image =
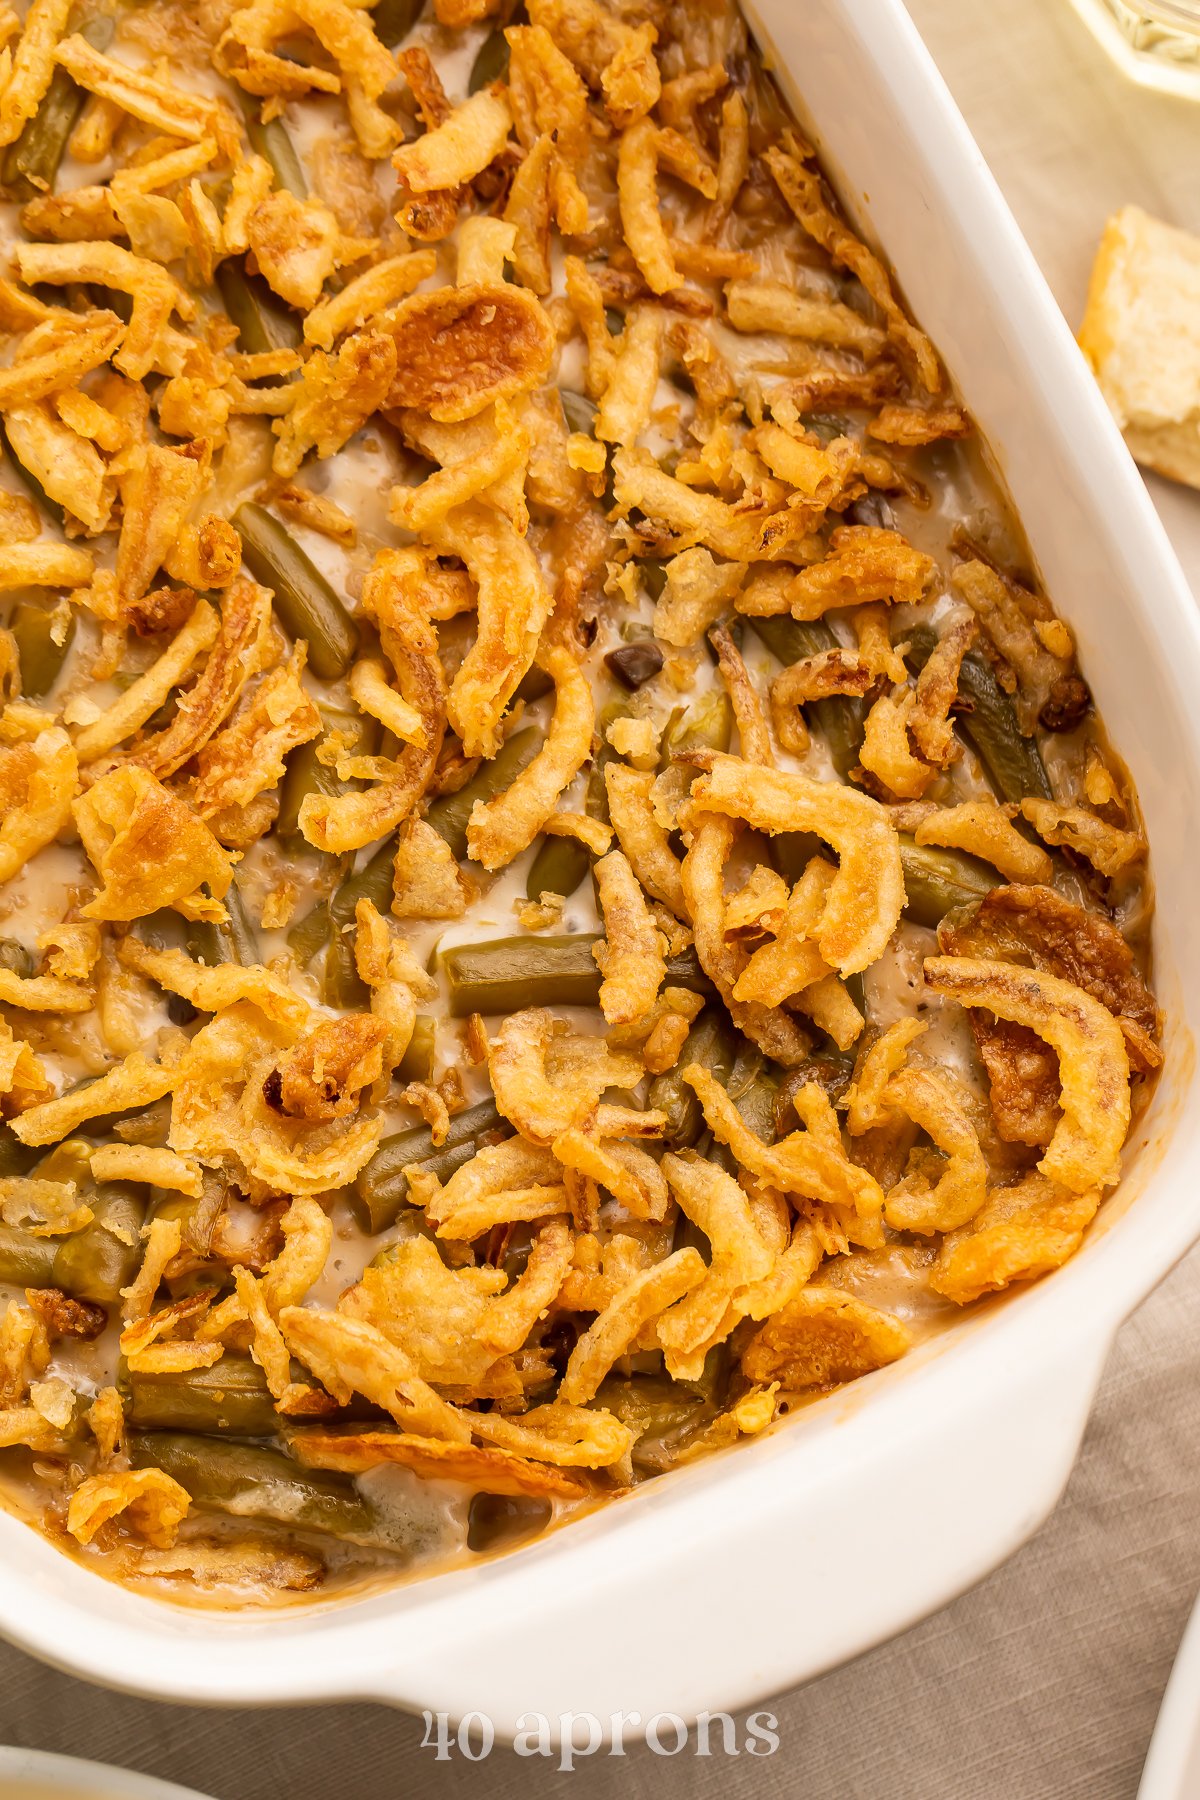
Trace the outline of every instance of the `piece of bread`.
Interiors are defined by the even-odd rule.
[[[1079,341],[1129,447],[1139,464],[1200,489],[1200,237],[1157,220],[1136,206],[1126,206],[1109,220],[1095,258]]]

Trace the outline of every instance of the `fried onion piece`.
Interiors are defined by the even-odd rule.
[[[438,652],[437,634],[424,607],[422,590],[404,551],[379,553],[363,585],[363,608],[378,626],[384,648],[396,671],[401,697],[422,721],[424,742],[403,744],[390,773],[363,790],[328,796],[316,793],[306,796],[299,811],[299,825],[306,840],[316,848],[336,853],[356,850],[386,835],[407,818],[425,792],[437,762],[446,726],[446,678]]]
[[[831,1116],[812,1112],[817,1125],[791,1133],[769,1146],[747,1125],[724,1089],[703,1066],[694,1064],[683,1070],[683,1079],[698,1096],[709,1128],[730,1148],[741,1166],[778,1192],[795,1194],[836,1207],[849,1207],[868,1228],[880,1218],[884,1195],[871,1175],[848,1159],[836,1128],[828,1129]]]
[[[666,832],[655,817],[650,798],[655,778],[652,773],[635,770],[612,760],[605,765],[604,775],[611,820],[621,848],[640,884],[650,896],[666,906],[681,920],[687,920],[688,914],[679,860],[671,846]]]
[[[53,841],[69,820],[78,785],[77,754],[64,730],[54,727],[38,733],[31,741],[0,748],[0,885],[12,879],[40,850]]]
[[[559,1165],[550,1151],[518,1137],[479,1150],[426,1204],[426,1214],[439,1237],[472,1241],[498,1223],[546,1218],[568,1209]]]
[[[771,1317],[744,1349],[741,1365],[744,1376],[757,1383],[777,1382],[786,1393],[847,1382],[897,1360],[909,1347],[912,1335],[899,1319],[834,1288],[809,1285]]]
[[[986,1205],[966,1227],[945,1236],[930,1278],[933,1289],[960,1306],[968,1305],[986,1293],[1004,1289],[1014,1282],[1034,1280],[1065,1263],[1079,1249],[1085,1230],[1098,1209],[1099,1192],[1069,1193],[1045,1176],[1031,1173],[1013,1186],[992,1191]]]
[[[271,429],[280,437],[271,462],[276,475],[289,478],[296,474],[309,451],[315,449],[320,461],[332,455],[348,441],[384,403],[393,385],[396,368],[396,347],[386,331],[366,329],[346,337],[335,351],[314,350],[304,361],[299,381],[289,389],[290,403],[284,416],[274,421]]]
[[[411,819],[401,829],[394,862],[392,913],[399,919],[456,919],[464,916],[470,895],[467,881],[444,838],[422,819]]]
[[[936,810],[918,824],[914,832],[915,841],[920,845],[935,845],[964,850],[988,862],[1010,881],[1021,883],[1047,883],[1051,879],[1053,864],[1049,856],[1014,828],[1005,810],[991,800],[981,800]]]
[[[179,699],[174,717],[164,730],[138,747],[129,757],[130,769],[147,770],[158,779],[166,779],[206,745],[233,708],[247,681],[264,668],[272,653],[272,613],[270,592],[241,577],[224,592],[220,629],[200,677]]]
[[[18,244],[13,251],[14,264],[21,279],[31,286],[89,282],[127,294],[132,302],[132,312],[120,347],[112,357],[116,367],[133,380],[141,380],[154,368],[172,311],[187,320],[194,315],[194,304],[168,273],[157,264],[107,241],[65,244]]]
[[[150,1063],[140,1052],[135,1052],[96,1080],[71,1090],[50,1101],[31,1107],[12,1122],[12,1131],[24,1144],[39,1145],[57,1142],[90,1119],[152,1103],[173,1090],[179,1078],[179,1068]]]
[[[310,1427],[290,1434],[289,1449],[304,1466],[358,1474],[383,1465],[405,1467],[426,1480],[456,1482],[482,1493],[571,1500],[582,1498],[589,1492],[584,1480],[549,1469],[502,1448],[485,1448],[407,1433],[372,1430],[339,1432]]]
[[[959,677],[963,658],[978,636],[975,618],[965,618],[954,623],[943,633],[917,678],[915,706],[909,724],[916,746],[924,759],[941,767],[948,767],[961,753],[950,723],[950,710],[957,698]]]
[[[193,961],[184,951],[176,949],[153,949],[131,934],[122,941],[118,954],[122,964],[149,978],[168,991],[179,995],[200,1011],[214,1013],[247,999],[267,1017],[302,1030],[309,1017],[309,1006],[274,971],[263,966],[223,963],[212,967]]]
[[[412,295],[379,322],[393,337],[396,347],[396,376],[387,399],[388,408],[416,408],[437,421],[449,422],[471,418],[493,402],[532,390],[546,377],[555,346],[554,333],[544,310],[533,295],[510,284],[473,284]]]
[[[189,917],[224,917],[219,903],[232,881],[232,861],[205,824],[144,768],[126,764],[97,779],[88,791],[73,803],[72,811],[85,850],[101,881],[101,891],[79,910],[83,918],[114,921],[132,921],[163,906],[175,906]],[[199,893],[205,884],[211,891],[211,901]]]
[[[787,592],[793,617],[802,620],[815,620],[832,608],[887,601],[897,604],[920,604],[936,568],[931,557],[911,546],[897,531],[868,525],[842,525],[830,534],[828,556],[796,574]]]
[[[135,1181],[181,1193],[198,1200],[202,1192],[202,1180],[198,1165],[168,1149],[143,1145],[111,1143],[100,1147],[93,1152],[90,1162],[91,1173],[98,1181],[121,1180]]]
[[[124,335],[125,328],[115,314],[102,312],[92,315],[92,322],[72,332],[65,342],[57,342],[39,353],[20,354],[10,367],[0,370],[0,405],[7,415],[14,408],[23,407],[74,386],[84,375],[106,362]],[[31,332],[28,342],[31,347],[35,336]]]
[[[1028,798],[1021,802],[1021,812],[1046,843],[1067,848],[1084,857],[1103,875],[1111,877],[1145,854],[1146,843],[1139,833],[1121,829],[1108,823],[1083,806],[1066,805],[1038,798]]]
[[[876,361],[886,345],[886,334],[849,307],[840,303],[799,294],[791,282],[770,279],[732,280],[725,291],[730,322],[740,333],[776,333],[855,352],[868,362]]]
[[[191,1507],[191,1498],[186,1489],[162,1469],[155,1468],[101,1473],[84,1479],[71,1496],[67,1516],[67,1530],[82,1544],[90,1544],[102,1526],[121,1515],[131,1530],[155,1548],[169,1549],[174,1545],[179,1526]]]
[[[725,937],[724,871],[737,833],[733,821],[713,814],[693,815],[691,842],[680,871],[688,917],[692,924],[697,958],[725,1001],[735,1024],[784,1067],[794,1067],[803,1061],[810,1047],[810,1038],[785,1010],[735,1000],[733,990],[744,964],[744,951]]]
[[[631,1085],[641,1077],[640,1059],[612,1053],[601,1039],[564,1038],[555,1044],[556,1020],[547,1009],[521,1011],[506,1018],[488,1046],[488,1068],[498,1109],[530,1143],[548,1145],[590,1112],[607,1088]],[[662,1114],[644,1116],[661,1122]],[[555,1079],[555,1061],[560,1074]]]
[[[472,1417],[472,1434],[525,1457],[561,1467],[603,1468],[618,1462],[633,1444],[632,1430],[603,1407],[576,1407],[560,1400],[533,1408],[517,1416],[507,1416],[495,1410]]]
[[[444,121],[411,143],[403,145],[393,153],[392,160],[403,184],[414,193],[423,194],[453,189],[472,181],[502,152],[512,127],[512,115],[506,98],[484,87],[450,112]]]
[[[479,625],[476,639],[453,680],[447,713],[467,755],[496,755],[500,717],[536,654],[538,639],[550,609],[551,595],[530,544],[492,508],[476,502],[450,512],[434,530],[436,548],[443,554],[461,556],[478,590]]]
[[[1035,1031],[1058,1055],[1063,1116],[1038,1167],[1048,1178],[1079,1195],[1118,1180],[1120,1151],[1130,1122],[1129,1060],[1122,1031],[1108,1009],[1072,982],[1012,964],[968,957],[940,957],[925,960],[925,981],[935,992]]]
[[[197,601],[186,623],[157,661],[95,719],[75,735],[75,751],[82,763],[91,762],[140,729],[160,707],[191,668],[197,657],[210,648],[220,629],[220,616],[205,600]]]
[[[788,205],[805,231],[828,252],[834,262],[855,275],[885,317],[887,333],[905,362],[928,393],[937,394],[942,390],[943,378],[936,352],[926,336],[910,321],[896,297],[889,276],[878,258],[844,224],[829,201],[820,175],[803,167],[801,161],[781,147],[771,146],[764,158]]]
[[[465,1417],[446,1402],[420,1377],[408,1355],[373,1325],[347,1314],[290,1305],[281,1309],[277,1321],[292,1352],[309,1367],[326,1389],[344,1406],[356,1391],[391,1414],[402,1427],[452,1442],[469,1443],[470,1429]]]
[[[891,1076],[882,1098],[885,1109],[896,1108],[923,1130],[948,1161],[936,1184],[923,1171],[907,1177],[889,1190],[885,1208],[886,1221],[894,1229],[929,1234],[954,1231],[973,1217],[984,1203],[987,1183],[987,1167],[972,1122],[952,1079],[942,1072],[910,1066]]]
[[[306,645],[297,644],[289,661],[264,676],[247,705],[201,749],[197,761],[198,772],[190,793],[191,804],[203,819],[230,807],[244,807],[283,780],[288,752],[318,736],[322,728],[320,712],[300,680],[306,660]]]
[[[630,865],[620,850],[601,858],[593,867],[606,938],[595,946],[592,953],[603,975],[600,992],[600,1007],[608,1024],[629,1024],[651,1010],[666,975],[665,944]]]
[[[767,927],[774,932],[774,941],[755,951],[732,990],[737,1000],[776,1006],[825,979],[831,972],[815,941],[836,872],[832,864],[820,857],[813,857],[788,896],[781,919]]]
[[[898,838],[883,808],[869,797],[848,787],[816,782],[803,775],[764,768],[727,755],[716,755],[691,792],[695,808],[739,820],[770,834],[793,831],[813,831],[833,847],[840,859],[817,934],[818,948],[828,964],[845,976],[860,971],[880,957],[897,925],[905,899]]]
[[[579,1127],[574,1126],[556,1136],[552,1145],[555,1156],[564,1167],[610,1193],[633,1218],[659,1222],[665,1217],[670,1197],[666,1181],[654,1159],[637,1144],[630,1142],[600,1142]]]
[[[542,646],[535,661],[555,682],[555,707],[546,737],[536,756],[507,788],[490,800],[475,802],[468,824],[467,836],[469,856],[489,871],[504,867],[531,844],[553,812],[558,798],[590,755],[595,709],[590,686],[575,655],[564,645],[551,643]]]
[[[716,1165],[692,1153],[665,1155],[662,1168],[685,1215],[707,1236],[711,1248],[709,1268],[703,1280],[658,1319],[656,1336],[666,1355],[668,1372],[678,1380],[698,1380],[707,1351],[727,1336],[741,1315],[735,1304],[736,1295],[769,1276],[777,1257],[758,1232],[747,1196],[737,1182]]]
[[[583,1405],[594,1397],[616,1360],[630,1349],[648,1325],[706,1277],[706,1267],[698,1251],[689,1247],[674,1252],[662,1261],[634,1276],[615,1296],[580,1337],[571,1354],[559,1391],[560,1398],[570,1404]]]

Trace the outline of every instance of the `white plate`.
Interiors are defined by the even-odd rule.
[[[5,1800],[205,1800],[195,1791],[156,1778],[89,1761],[18,1748],[0,1747],[0,1795]]]
[[[1193,1041],[1200,1018],[1200,932],[1196,928],[1196,837],[1200,805],[1200,628],[1190,595],[1149,499],[1035,263],[899,0],[752,0],[751,15],[774,40],[774,64],[806,97],[805,115],[850,209],[886,247],[917,316],[940,348],[1010,487],[1050,593],[1079,638],[1085,672],[1143,798],[1157,885],[1156,984],[1168,1017],[1165,1069],[1122,1185],[1079,1256],[1058,1273],[753,1441],[666,1476],[576,1525],[506,1558],[342,1604],[241,1615],[172,1607],[110,1583],[71,1562],[17,1520],[0,1516],[0,1630],[34,1654],[103,1683],[182,1701],[254,1705],[368,1697],[451,1714],[486,1713],[499,1737],[514,1734],[522,1715],[696,1713],[745,1705],[829,1668],[913,1623],[989,1572],[1045,1519],[1068,1475],[1115,1330],[1200,1233],[1200,1087]]]
[[[1200,1793],[1200,1602],[1193,1611],[1181,1641],[1164,1695],[1139,1786],[1137,1800],[1195,1800]]]

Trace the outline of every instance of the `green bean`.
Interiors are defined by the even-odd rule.
[[[468,91],[472,94],[504,77],[508,69],[510,50],[503,28],[496,26],[483,41],[472,65],[469,78]]]
[[[10,199],[23,202],[54,190],[59,165],[88,95],[62,67],[55,69],[47,90],[33,117],[28,120],[5,154],[0,172]],[[104,14],[82,24],[79,32],[96,50],[105,50],[113,37],[114,21]]]
[[[244,966],[256,965],[262,960],[256,934],[235,881],[224,896],[224,905],[229,916],[227,922],[188,921],[185,931],[185,942],[189,955],[210,968],[232,963]]]
[[[698,749],[728,751],[732,737],[733,713],[731,701],[725,691],[714,687],[684,712],[670,722],[663,733],[661,766],[665,768],[673,758]]]
[[[362,1228],[375,1236],[395,1223],[402,1207],[408,1203],[407,1166],[416,1164],[431,1171],[442,1181],[473,1156],[482,1138],[499,1130],[508,1131],[493,1101],[487,1100],[452,1117],[444,1144],[435,1147],[429,1127],[413,1127],[385,1139],[355,1181],[352,1200]]]
[[[23,1145],[15,1135],[7,1122],[0,1120],[0,1177],[23,1176],[42,1154],[40,1149]]]
[[[592,867],[592,854],[585,844],[574,838],[550,836],[543,839],[530,867],[526,884],[527,899],[538,902],[543,893],[557,894],[567,898],[574,894]],[[604,745],[593,761],[585,798],[585,812],[590,817],[608,821],[608,808],[604,769],[613,756],[610,746]]]
[[[426,820],[448,843],[455,858],[461,860],[467,855],[467,826],[475,801],[487,801],[506,789],[537,752],[545,734],[531,726],[514,733],[502,746],[495,758],[482,764],[468,782],[456,792],[439,796],[428,809]]]
[[[299,201],[306,202],[309,197],[309,186],[300,160],[286,127],[278,117],[264,121],[253,99],[247,96],[243,101],[243,109],[248,136],[252,149],[269,163],[275,174],[277,185],[290,193]]]
[[[469,1502],[467,1544],[470,1551],[480,1556],[511,1548],[544,1530],[552,1518],[551,1502],[518,1495],[503,1495],[475,1493]]]
[[[389,912],[392,893],[395,844],[390,838],[380,846],[361,869],[348,875],[337,888],[328,903],[329,939],[323,978],[323,996],[327,1004],[345,1007],[360,1007],[366,1004],[367,990],[356,970],[354,948],[356,907],[361,899],[368,899],[383,913]]]
[[[432,1078],[436,1049],[436,1021],[431,1015],[419,1015],[416,1020],[410,1042],[396,1070],[397,1077],[404,1082],[427,1082]]]
[[[238,344],[241,351],[252,354],[264,354],[275,350],[297,348],[303,339],[301,323],[297,316],[279,300],[261,277],[248,275],[237,259],[226,259],[217,266],[215,277],[226,315],[238,331]]]
[[[300,919],[289,926],[286,935],[287,942],[299,966],[306,968],[329,941],[330,931],[329,900],[325,899],[316,903],[312,909]]]
[[[450,1015],[459,1018],[477,1012],[484,1014],[506,1014],[528,1007],[551,1005],[597,1005],[601,975],[592,955],[592,948],[602,938],[599,932],[557,936],[519,937],[455,946],[438,954],[438,964],[446,976]],[[705,995],[712,992],[711,984],[699,965],[691,948],[667,960],[667,982]]]
[[[905,915],[914,923],[934,929],[948,912],[980,900],[1002,883],[998,874],[985,863],[962,852],[917,845],[910,837],[901,833],[900,844],[906,894]]]
[[[129,1451],[134,1468],[160,1467],[178,1481],[197,1503],[242,1518],[253,1517],[330,1535],[365,1547],[401,1549],[405,1544],[397,1526],[359,1494],[352,1480],[346,1476],[304,1469],[280,1449],[180,1432],[157,1432],[130,1437]]]
[[[560,393],[560,399],[567,426],[572,432],[584,435],[592,435],[597,409],[597,403],[583,393],[562,389]]]
[[[31,1232],[20,1227],[0,1225],[0,1281],[20,1286],[45,1287],[54,1284],[54,1269],[58,1246],[53,1240],[35,1237]]]
[[[351,783],[338,778],[338,772],[319,759],[320,737],[291,751],[279,791],[279,814],[275,820],[275,836],[287,850],[302,850],[307,841],[300,829],[300,809],[310,794],[321,794],[329,799],[351,791]],[[326,706],[317,702],[323,731],[337,731],[354,743],[354,753],[373,757],[380,741],[380,724],[370,716],[339,706]]]
[[[1053,790],[1035,740],[1022,734],[1011,699],[1003,690],[986,655],[971,650],[962,660],[957,691],[970,708],[956,717],[956,726],[975,751],[996,794],[1006,802],[1018,802],[1027,797],[1054,798]],[[930,627],[918,626],[909,635],[910,647],[906,659],[912,669],[921,670],[936,645],[936,635]]]
[[[407,37],[421,16],[425,0],[381,0],[372,13],[372,22],[375,34],[387,48],[394,49]]]
[[[520,700],[528,704],[532,704],[552,691],[554,684],[550,675],[544,670],[534,665],[526,672],[514,693],[514,700]]]
[[[134,935],[149,947],[157,950],[186,948],[187,924],[177,912],[170,908],[161,908],[137,920],[133,927]]]
[[[272,1435],[278,1428],[279,1417],[263,1373],[250,1357],[227,1350],[217,1365],[173,1374],[124,1372],[120,1382],[125,1398],[126,1419],[130,1427],[140,1431],[186,1431],[251,1437]]]
[[[76,617],[72,609],[32,600],[18,602],[9,620],[9,628],[18,647],[22,693],[26,698],[39,699],[52,688],[63,666],[75,635]]]
[[[309,666],[318,678],[332,681],[346,674],[358,644],[358,629],[329,584],[276,518],[255,502],[246,502],[237,510],[233,522],[242,539],[243,559],[255,579],[274,592],[276,612],[290,637],[307,641]]]
[[[738,1047],[738,1037],[723,1010],[714,1006],[705,1009],[694,1022],[674,1068],[655,1077],[651,1084],[647,1103],[650,1110],[663,1111],[668,1117],[663,1139],[671,1149],[694,1147],[704,1127],[703,1113],[697,1096],[682,1079],[683,1071],[693,1064],[704,1066],[723,1085],[728,1082],[733,1069]]]
[[[86,1202],[95,1214],[91,1223],[62,1241],[55,1258],[53,1284],[76,1297],[111,1305],[120,1300],[121,1290],[131,1283],[143,1255],[140,1234],[146,1211],[145,1189],[130,1183],[102,1183],[86,1193]]]
[[[865,731],[866,708],[862,702],[851,697],[832,697],[809,703],[806,710],[826,744],[837,774],[845,781],[857,762]],[[781,615],[747,620],[766,647],[784,666],[837,647],[838,641],[830,627],[822,621],[800,621]]]

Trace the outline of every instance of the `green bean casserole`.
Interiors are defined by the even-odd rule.
[[[7,230],[0,279],[0,796],[0,1488],[6,1505],[90,1567],[163,1596],[236,1606],[332,1592],[485,1556],[720,1447],[886,1363],[985,1297],[1053,1271],[1081,1246],[1161,1063],[1159,1014],[1146,984],[1150,891],[1136,798],[949,379],[878,256],[853,232],[727,0],[16,0],[0,0],[0,165]]]

